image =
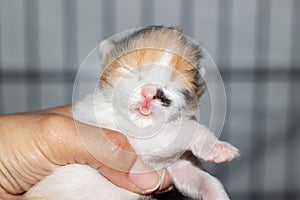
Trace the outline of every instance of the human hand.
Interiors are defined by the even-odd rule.
[[[35,184],[51,173],[57,167],[73,163],[86,164],[96,169],[113,183],[121,187],[134,192],[142,194],[147,194],[158,190],[162,191],[170,187],[171,184],[167,172],[164,177],[162,171],[156,172],[138,160],[134,153],[129,157],[123,156],[129,152],[134,152],[124,135],[110,130],[94,127],[79,123],[74,123],[71,112],[71,106],[64,106],[66,107],[55,108],[32,113],[20,113],[0,116],[0,199],[18,199]],[[85,137],[98,142],[103,148],[96,147],[97,159],[90,153],[82,142]],[[78,134],[77,128],[85,129],[86,135]],[[141,174],[129,173],[133,171],[149,171]],[[88,138],[92,135],[98,135],[100,138]],[[121,171],[109,166],[117,166]]]

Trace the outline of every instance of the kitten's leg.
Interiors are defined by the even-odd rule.
[[[239,152],[237,148],[236,148],[232,145],[226,142],[222,141],[218,141],[212,149],[203,159],[208,162],[222,163],[223,162],[229,162],[235,158],[239,156]]]
[[[200,124],[198,124],[198,128],[193,142],[190,148],[190,149],[196,157],[200,158],[208,162],[214,162],[219,163],[224,162],[228,162],[239,156],[239,152],[237,148],[227,142],[221,141],[212,133],[205,127]]]
[[[183,194],[194,199],[201,200],[199,199],[208,200],[229,200],[229,199],[222,185],[219,180],[204,171],[199,167],[192,163],[191,161],[187,160],[180,159],[170,166],[168,167],[168,171],[173,180],[173,182],[177,189]]]

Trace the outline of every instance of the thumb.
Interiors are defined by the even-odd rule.
[[[160,188],[164,179],[164,173],[159,173],[139,160],[133,149],[125,136],[115,131],[106,129],[102,129],[77,122],[76,123],[77,131],[81,142],[90,156],[84,156],[85,159],[88,158],[88,164],[99,170],[99,172],[115,184],[125,189],[144,194],[153,192]],[[82,158],[78,159],[84,162]]]

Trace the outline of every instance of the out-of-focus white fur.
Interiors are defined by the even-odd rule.
[[[139,195],[128,191],[123,189],[116,186],[110,182],[105,178],[96,170],[88,166],[76,164],[69,164],[69,165],[61,167],[56,170],[50,175],[43,180],[30,190],[26,195],[26,200],[33,198],[39,198],[45,200],[98,200],[102,199],[113,200],[119,200],[124,199],[133,200],[137,199]]]

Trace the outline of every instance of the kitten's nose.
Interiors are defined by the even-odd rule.
[[[148,102],[152,100],[156,95],[157,94],[157,90],[156,86],[152,85],[147,85],[143,87],[141,91],[142,95],[144,96],[146,101]]]
[[[156,86],[152,85],[147,85],[142,88],[141,93],[143,95],[144,99],[144,104],[140,107],[139,108],[140,113],[145,116],[147,116],[151,114],[151,112],[150,105],[152,100],[153,100],[157,93],[157,89]]]

